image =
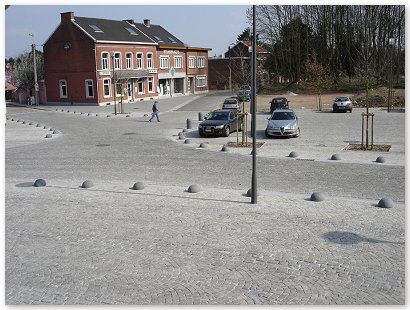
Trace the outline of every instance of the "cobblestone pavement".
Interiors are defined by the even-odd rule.
[[[251,205],[241,191],[206,188],[199,194],[187,194],[182,187],[166,187],[151,183],[142,191],[129,190],[130,184],[96,182],[95,187],[88,189],[79,189],[82,179],[69,182],[48,181],[47,187],[37,188],[15,184],[13,179],[6,187],[7,196],[6,233],[6,304],[282,304],[404,304],[404,205],[400,204],[391,209],[383,209],[373,206],[378,201],[330,198],[320,203],[307,201],[305,196],[266,192],[261,193],[258,205]]]
[[[404,304],[404,214],[404,166],[329,162],[314,162],[262,157],[258,159],[259,200],[257,205],[249,205],[249,198],[242,195],[249,189],[250,158],[237,154],[226,154],[179,146],[167,137],[172,130],[182,129],[187,118],[196,116],[199,108],[190,103],[179,111],[164,113],[160,123],[148,123],[144,117],[116,118],[97,117],[15,107],[6,109],[8,116],[41,123],[61,130],[61,135],[48,139],[37,137],[36,127],[6,122],[5,176],[5,244],[6,304]],[[391,197],[396,203],[392,209],[382,209],[374,206],[381,197]],[[328,196],[324,202],[314,203],[306,200],[313,191],[322,191]],[[205,190],[197,194],[185,193],[186,188],[193,183],[200,184]],[[143,191],[129,190],[136,181],[144,181],[148,187]],[[47,187],[35,188],[31,185],[37,177],[46,179]],[[95,185],[91,190],[78,188],[85,179],[91,179]],[[211,107],[217,98],[210,97],[198,100]],[[183,102],[174,102],[171,110]]]

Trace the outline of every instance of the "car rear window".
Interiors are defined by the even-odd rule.
[[[277,104],[281,103],[282,104],[286,104],[286,99],[284,98],[275,98],[277,99],[273,99],[273,103]]]
[[[237,104],[237,101],[233,99],[229,100],[225,100],[224,104]]]

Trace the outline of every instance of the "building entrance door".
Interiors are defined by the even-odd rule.
[[[128,82],[127,85],[128,101],[133,101],[133,85],[132,85],[133,83],[132,82]]]
[[[188,80],[188,86],[189,94],[194,94],[194,79],[193,77],[189,77]]]

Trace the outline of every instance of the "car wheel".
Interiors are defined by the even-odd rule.
[[[205,137],[205,134],[203,132],[199,132],[199,136],[201,137]]]
[[[335,108],[333,108],[333,113],[337,113],[339,111]]]
[[[224,134],[225,137],[228,137],[230,134],[230,128],[228,125],[225,129]]]
[[[268,133],[266,128],[265,130],[265,134],[266,138],[270,138],[271,137]]]
[[[300,135],[300,130],[298,127],[298,131],[297,134],[293,137],[299,137]]]
[[[348,110],[351,112],[349,113],[352,113],[352,109]]]

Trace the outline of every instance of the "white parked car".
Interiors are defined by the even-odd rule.
[[[267,127],[265,131],[265,135],[267,138],[272,137],[285,137],[283,136],[292,137],[298,137],[300,134],[299,122],[298,121],[299,117],[297,117],[292,109],[279,109],[274,111],[272,115],[268,118],[268,122]]]
[[[350,98],[345,96],[340,96],[342,97],[336,97],[336,98],[333,103],[333,112],[334,112],[345,111],[343,112],[350,111],[348,112],[352,113],[353,104]]]

